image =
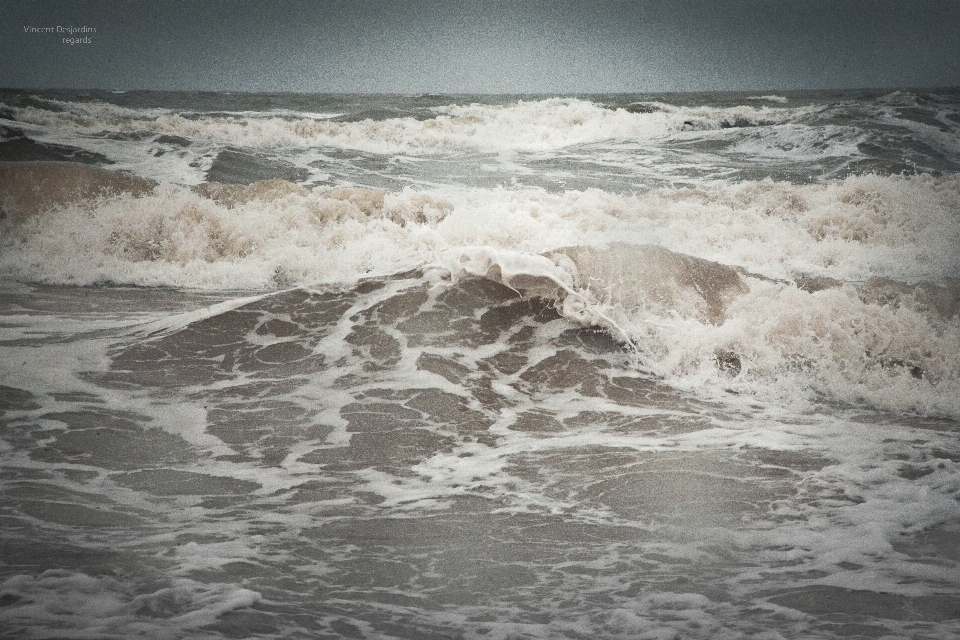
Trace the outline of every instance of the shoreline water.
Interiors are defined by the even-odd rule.
[[[688,96],[458,100],[449,96],[378,97],[92,94],[0,91],[0,393],[0,628],[31,637],[308,638],[954,637],[960,630],[960,424],[960,262],[960,98],[928,92],[727,95],[712,102]]]

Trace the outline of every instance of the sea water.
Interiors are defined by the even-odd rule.
[[[405,96],[44,91],[0,91],[0,638],[952,638],[960,630],[960,92],[934,91],[554,96]]]

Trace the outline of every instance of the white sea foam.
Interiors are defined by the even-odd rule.
[[[746,98],[747,100],[751,100],[773,102],[780,104],[785,104],[789,101],[787,97],[771,94],[769,95],[755,96],[751,96]]]
[[[17,121],[56,131],[92,134],[106,129],[128,134],[147,131],[201,141],[255,148],[302,148],[329,146],[378,153],[427,153],[469,148],[487,151],[543,151],[608,140],[649,140],[687,129],[706,130],[720,127],[778,123],[795,117],[802,111],[795,109],[744,106],[728,107],[681,107],[660,103],[645,103],[647,112],[636,113],[623,109],[609,109],[581,99],[553,98],[539,101],[524,101],[503,105],[470,104],[435,108],[435,118],[423,120],[409,117],[353,122],[332,122],[328,114],[226,112],[200,118],[163,109],[135,110],[102,103],[56,103],[58,110],[46,110],[30,106],[11,109]]]
[[[958,315],[960,264],[960,180],[956,177],[863,177],[806,186],[764,181],[622,196],[596,190],[552,194],[539,190],[449,188],[389,193],[350,188],[308,190],[279,180],[243,187],[207,187],[204,195],[176,185],[160,185],[152,193],[72,201],[5,222],[0,270],[21,279],[80,284],[102,281],[219,289],[259,289],[298,284],[339,283],[435,264],[455,273],[479,275],[564,300],[570,319],[606,325],[639,348],[643,365],[681,386],[707,385],[786,396],[813,396],[960,416],[960,319]]]
[[[618,195],[595,189],[552,194],[539,189],[406,189],[391,193],[359,188],[307,189],[274,179],[247,187],[207,185],[199,192],[167,183],[145,192],[146,183],[87,170],[83,191],[27,200],[15,183],[0,188],[0,206],[4,206],[2,270],[21,278],[82,284],[105,280],[121,283],[240,288],[270,286],[275,268],[282,268],[289,284],[351,280],[369,273],[388,273],[400,264],[427,264],[441,251],[474,245],[537,254],[568,246],[602,246],[613,240],[635,245],[657,245],[675,252],[738,267],[771,278],[785,280],[815,276],[855,282],[879,276],[907,282],[938,282],[960,274],[960,258],[954,250],[960,243],[960,178],[858,176],[827,184],[799,185],[766,181],[653,191],[642,195]],[[35,165],[31,171],[49,171],[59,184],[61,170],[75,165]]]
[[[866,135],[861,131],[836,125],[824,125],[813,129],[797,123],[786,123],[772,126],[753,128],[746,132],[731,131],[727,137],[730,143],[729,151],[739,154],[746,159],[773,159],[795,163],[814,162],[827,158],[853,158],[861,155],[858,146],[864,142]]]
[[[957,619],[944,620],[955,597],[958,470],[955,423],[910,415],[960,416],[960,184],[947,153],[929,166],[947,177],[866,175],[827,182],[866,159],[892,158],[887,173],[900,172],[900,137],[916,123],[915,149],[952,149],[950,112],[910,93],[829,106],[807,118],[802,109],[698,108],[643,102],[618,111],[575,99],[408,110],[401,99],[373,99],[371,114],[416,114],[379,122],[336,122],[296,111],[244,112],[250,100],[221,96],[216,113],[47,104],[67,114],[44,125],[3,121],[35,141],[99,151],[141,179],[61,164],[0,165],[0,305],[6,310],[0,370],[1,433],[10,551],[26,559],[0,579],[0,627],[32,637],[166,638],[250,635],[537,637],[832,637],[851,629],[830,622],[853,615],[878,635],[954,637]],[[14,281],[162,285],[213,291],[37,286]],[[300,176],[245,185],[212,183],[269,174]],[[208,163],[228,144],[237,152],[206,177]],[[329,126],[344,142],[309,133],[314,125]],[[191,119],[199,137],[171,132]],[[368,145],[374,153],[336,152],[349,144]]]
[[[136,594],[127,586],[110,577],[97,577],[65,570],[49,570],[37,576],[27,575],[12,576],[0,584],[0,589],[15,601],[0,608],[0,620],[9,628],[33,627],[32,637],[52,637],[89,638],[127,638],[148,635],[153,638],[172,639],[216,622],[219,616],[234,610],[250,606],[261,599],[258,593],[230,585],[203,584],[184,579],[177,579],[173,586],[160,589],[152,593]]]

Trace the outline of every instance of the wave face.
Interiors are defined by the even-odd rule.
[[[195,187],[150,181],[70,163],[11,164],[0,167],[4,182],[4,245],[0,270],[23,280],[80,285],[109,283],[235,290],[356,282],[359,278],[430,266],[453,278],[471,275],[502,281],[521,293],[554,299],[572,320],[604,327],[635,347],[644,368],[685,387],[707,386],[772,396],[816,398],[959,416],[960,330],[957,305],[960,294],[960,180],[955,176],[853,176],[837,181],[799,185],[768,180],[704,185],[685,189],[654,189],[642,194],[616,194],[596,189],[552,193],[539,188],[407,188],[397,193],[363,187],[309,187],[277,178],[240,185],[207,182]]]
[[[342,96],[0,91],[0,491],[6,536],[0,550],[0,625],[35,637],[593,637],[934,637],[956,637],[960,367],[960,91],[580,96]]]
[[[4,159],[109,161],[114,167],[153,179],[192,184],[229,175],[231,182],[278,176],[301,182],[338,184],[344,181],[391,189],[416,184],[539,186],[557,192],[591,186],[624,193],[656,186],[688,186],[710,179],[771,179],[805,182],[869,173],[957,172],[957,92],[940,93],[733,95],[543,97],[439,96],[281,96],[128,93],[44,94],[3,93],[0,97]],[[235,175],[223,167],[239,162],[243,167]]]
[[[957,416],[958,336],[956,307],[960,237],[960,118],[955,94],[892,93],[879,95],[685,96],[671,102],[660,96],[448,100],[441,96],[358,98],[341,97],[222,96],[215,109],[208,98],[189,94],[55,95],[4,94],[0,176],[3,240],[0,268],[8,276],[31,281],[85,285],[106,283],[227,290],[356,282],[360,278],[434,266],[453,278],[509,269],[561,285],[545,287],[513,285],[520,292],[554,298],[572,320],[602,325],[635,347],[643,367],[682,386],[852,402]]]

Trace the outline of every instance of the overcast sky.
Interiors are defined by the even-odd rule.
[[[78,1],[0,0],[0,86],[14,88],[71,88],[337,92],[497,92],[556,93],[837,88],[960,86],[960,0],[761,0],[559,1],[520,0],[300,1],[294,0]],[[73,34],[90,41],[67,45],[57,27],[96,28],[95,32]],[[54,33],[26,31],[28,27],[53,28]]]

